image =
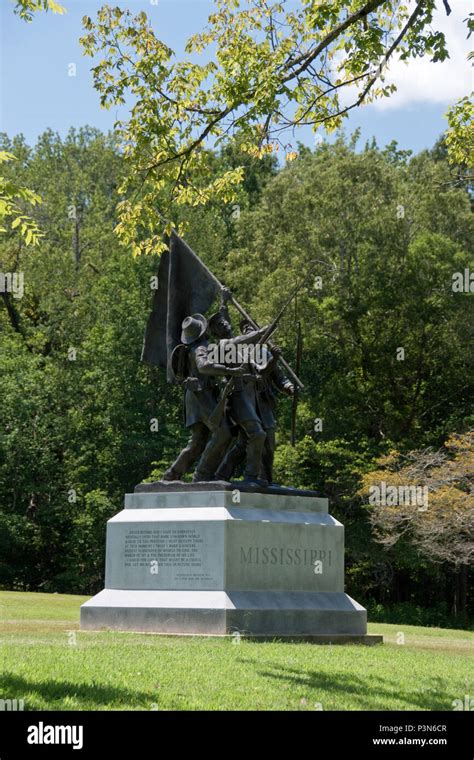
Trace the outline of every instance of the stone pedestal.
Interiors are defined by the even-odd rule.
[[[187,490],[167,492],[142,492],[125,495],[125,509],[108,522],[105,589],[81,607],[81,628],[95,630],[108,629],[177,634],[238,635],[256,637],[296,637],[336,641],[356,640],[374,644],[380,637],[366,637],[366,610],[344,593],[344,527],[328,513],[327,500],[294,492],[274,494],[243,492],[236,490],[194,490],[189,485]]]

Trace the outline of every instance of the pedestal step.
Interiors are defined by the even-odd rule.
[[[105,589],[81,607],[81,628],[92,630],[108,629],[183,634],[198,634],[221,635],[238,633],[245,636],[305,636],[366,635],[366,612],[364,608],[344,593],[320,592],[220,591],[154,591]]]

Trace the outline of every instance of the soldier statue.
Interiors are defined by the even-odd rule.
[[[245,438],[246,444],[239,461],[245,459],[244,482],[250,482],[261,487],[268,487],[268,481],[261,476],[262,468],[262,461],[266,437],[266,433],[257,409],[257,383],[259,379],[257,374],[248,368],[247,372],[233,381],[232,388],[227,401],[227,411],[231,422],[238,426],[238,434]],[[209,319],[209,329],[213,337],[219,340],[220,345],[224,347],[233,342],[252,344],[267,330],[255,331],[252,327],[236,339],[232,337],[232,330],[225,303],[219,311]],[[230,479],[234,468],[222,470],[219,466],[216,475],[217,479]]]
[[[257,377],[256,386],[256,410],[266,435],[262,455],[262,463],[260,476],[261,480],[273,485],[273,465],[276,442],[275,438],[276,422],[276,401],[274,389],[277,389],[291,396],[295,395],[295,386],[284,374],[278,365],[278,359],[281,352],[278,346],[274,346],[270,351],[267,347],[263,348],[263,363],[253,365]],[[230,480],[245,458],[248,440],[245,430],[241,429],[238,434],[237,438],[226,455],[217,472],[216,477],[223,480]],[[245,319],[239,323],[243,334],[247,334],[254,329],[250,322]]]

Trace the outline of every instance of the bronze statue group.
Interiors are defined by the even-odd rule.
[[[227,303],[233,298],[228,290],[223,289],[220,309],[208,319],[200,313],[185,318],[181,326],[181,343],[172,351],[171,368],[175,381],[183,385],[185,426],[191,431],[188,443],[164,475],[162,480],[179,481],[194,468],[193,482],[230,481],[243,465],[243,485],[263,488],[273,483],[273,465],[275,446],[276,408],[276,391],[281,391],[291,396],[295,395],[295,387],[278,365],[279,347],[269,348],[265,345],[259,355],[260,361],[249,359],[248,351],[243,354],[241,349],[267,342],[269,327],[254,329],[251,323],[245,319],[240,322],[241,335],[233,336]],[[234,356],[234,361],[221,363],[215,360],[216,355]],[[247,358],[245,364],[238,360],[243,355]],[[216,346],[230,351],[215,351]]]

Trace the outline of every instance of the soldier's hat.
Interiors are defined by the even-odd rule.
[[[195,314],[185,318],[182,323],[181,342],[186,345],[190,345],[204,335],[207,329],[208,324],[206,318],[200,314]]]

